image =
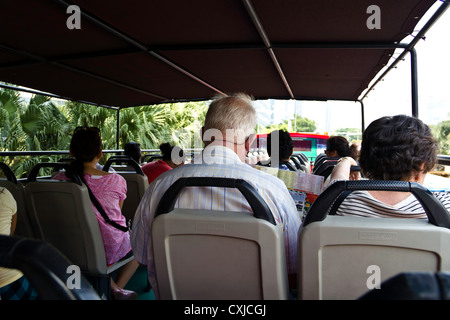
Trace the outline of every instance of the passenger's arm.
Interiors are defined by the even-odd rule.
[[[17,220],[17,213],[12,216],[11,227],[10,236],[13,236],[16,228]]]
[[[356,180],[360,178],[358,177],[360,176],[351,174],[351,166],[357,166],[356,162],[353,158],[349,157],[344,157],[340,159],[338,163],[334,168],[331,174],[330,179],[330,183],[334,181],[335,180]]]

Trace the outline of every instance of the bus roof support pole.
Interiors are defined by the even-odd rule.
[[[291,99],[295,98],[291,88],[284,73],[272,47],[272,45],[255,10],[250,0],[242,0],[243,4],[261,38],[265,45],[267,51],[288,93]]]
[[[364,133],[365,127],[365,123],[364,104],[362,100],[358,100],[359,104],[360,102],[361,108],[361,133]]]
[[[415,49],[416,48],[411,48],[410,52],[411,66],[411,94],[412,112],[412,116],[418,118],[418,109],[419,111],[418,102],[418,81],[417,60],[417,53]]]
[[[120,131],[119,133],[120,127],[120,108],[117,110],[117,114],[116,119],[117,117],[116,126],[116,149],[119,150],[119,145]]]
[[[411,61],[417,58],[412,56],[416,53],[413,54],[412,51],[417,43],[422,39],[424,39],[426,33],[434,24],[444,13],[448,9],[450,5],[450,1],[445,0],[426,23],[419,32],[415,35],[413,39],[396,59],[372,85],[365,93],[361,100],[363,100],[378,82],[382,80],[386,74],[396,66],[410,51],[411,54]],[[418,108],[417,96],[413,98],[413,113],[419,114],[417,110],[415,112],[414,108]],[[417,64],[414,68],[415,76],[416,77],[415,84],[415,90],[417,90]]]

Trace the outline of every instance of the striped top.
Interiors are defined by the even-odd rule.
[[[388,205],[376,199],[367,191],[352,191],[342,203],[336,213],[338,215],[346,215],[366,217],[404,218],[412,218],[427,219],[427,216],[422,206],[413,194],[395,205]],[[432,192],[443,204],[450,214],[450,193],[444,192]]]
[[[242,162],[233,150],[220,146],[208,146],[204,151],[200,160],[195,159],[193,164],[186,164],[163,173],[149,186],[135,214],[131,234],[131,243],[134,255],[138,262],[147,265],[149,279],[152,286],[156,288],[151,241],[151,226],[159,201],[167,189],[177,180],[182,177],[220,177],[242,179],[251,184],[266,202],[278,224],[282,225],[287,259],[288,273],[296,273],[297,267],[297,235],[301,221],[294,202],[282,180],[252,167]],[[224,211],[251,212],[249,204],[237,189],[213,187],[190,187],[182,190],[174,207]]]

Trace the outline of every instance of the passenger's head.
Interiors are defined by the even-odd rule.
[[[282,130],[274,130],[268,135],[267,140],[267,150],[270,157],[272,154],[272,150],[278,146],[277,151],[278,149],[279,155],[279,160],[288,161],[293,152],[293,141],[288,131]]]
[[[256,112],[252,104],[252,101],[250,97],[244,94],[235,94],[237,95],[222,96],[213,100],[210,105],[205,118],[205,123],[203,128],[204,134],[204,141],[207,142],[210,137],[213,136],[219,131],[224,139],[240,144],[244,143],[245,139],[249,136],[254,133],[254,129],[256,124]],[[207,130],[211,130],[212,131],[208,134]]]
[[[132,141],[128,142],[127,142],[124,147],[124,155],[128,155],[138,163],[140,163],[141,157],[141,153],[140,144],[136,142]]]
[[[208,145],[215,140],[215,144],[222,144],[230,147],[234,144],[234,150],[243,161],[248,150],[254,139],[254,130],[256,123],[257,115],[252,103],[252,99],[247,95],[241,93],[233,95],[227,96],[222,96],[213,100],[210,105],[205,118],[205,122],[202,131],[202,138],[205,144]]]
[[[88,127],[84,126],[75,128],[69,147],[71,156],[77,160],[83,162],[91,162],[95,158],[101,156],[102,146],[102,142],[100,134],[100,130],[96,127]]]
[[[326,157],[344,157],[349,156],[356,159],[358,154],[357,147],[355,144],[349,145],[348,141],[345,137],[341,136],[331,136],[327,141],[327,146],[325,151]]]
[[[100,159],[102,152],[102,142],[99,129],[95,127],[77,127],[74,131],[70,144],[70,155],[76,160],[71,163],[72,169],[76,172],[82,177],[84,170],[84,163],[91,162],[95,159]]]
[[[169,143],[164,143],[159,146],[163,157],[163,161],[164,161],[170,166],[173,168],[177,167],[184,164],[185,158],[184,151],[178,146],[173,146]]]
[[[404,115],[392,116],[383,117],[372,122],[364,132],[362,142],[360,154],[360,163],[361,171],[366,178],[377,180],[410,180],[412,176],[421,172],[426,173],[430,171],[436,164],[438,148],[437,142],[433,136],[429,127],[417,118]]]

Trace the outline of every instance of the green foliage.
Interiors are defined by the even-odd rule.
[[[332,135],[336,135],[343,136],[351,143],[360,144],[361,142],[362,136],[361,129],[355,128],[342,128],[335,130]]]
[[[440,154],[446,155],[450,155],[450,120],[446,120],[439,123],[438,125],[432,126],[432,130],[435,137],[438,141],[440,150]]]
[[[0,151],[35,151],[68,150],[73,130],[78,126],[94,126],[99,128],[101,132],[104,150],[117,150],[117,110],[110,109],[74,102],[69,102],[59,105],[48,97],[36,95],[32,96],[27,104],[16,90],[0,89]],[[119,150],[127,141],[135,141],[140,143],[142,149],[158,149],[160,144],[164,142],[178,143],[186,142],[192,134],[191,130],[199,129],[193,123],[203,122],[207,107],[206,102],[194,103],[169,104],[120,109]],[[19,157],[1,157],[0,160],[6,163],[11,167],[18,178],[25,177],[34,165],[41,161],[49,162],[58,160],[64,156]],[[190,143],[185,143],[185,147],[191,147]]]
[[[280,123],[276,125],[269,125],[264,128],[262,133],[269,133],[275,130],[285,130],[289,132],[315,132],[317,127],[315,121],[301,116],[300,115],[296,115],[295,119],[285,120]]]

